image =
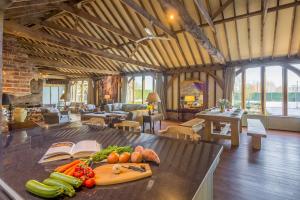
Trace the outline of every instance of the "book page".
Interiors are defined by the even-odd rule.
[[[74,149],[75,144],[71,142],[59,142],[57,143],[53,143],[50,147],[45,154],[45,158],[51,157],[56,155],[67,154],[71,154],[73,147]]]
[[[75,145],[75,146],[71,153],[73,154],[71,155],[80,154],[86,156],[88,156],[93,153],[100,151],[100,145],[94,140],[84,140],[79,142]],[[86,154],[83,154],[84,153]]]

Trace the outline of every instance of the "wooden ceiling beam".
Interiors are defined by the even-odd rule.
[[[263,12],[261,18],[261,60],[264,56],[264,44],[263,46],[264,38],[264,30],[267,14],[269,4],[269,0],[263,0],[262,4],[262,8]]]
[[[216,32],[216,29],[212,20],[212,19],[209,14],[201,0],[194,0],[195,4],[197,5],[198,9],[206,21],[207,22],[214,33]]]
[[[45,22],[47,21],[43,22],[42,21],[41,25],[48,28],[70,35],[86,40],[90,41],[91,42],[97,43],[104,46],[120,50],[124,51],[123,50],[123,48],[119,47],[116,45],[112,43],[106,41],[89,35],[84,33],[78,32],[80,31],[70,29],[59,25],[51,22]]]
[[[270,57],[262,59],[252,59],[250,62],[247,58],[247,60],[234,61],[226,63],[228,67],[240,67],[245,68],[254,67],[269,66],[278,65],[293,64],[300,64],[300,57],[295,56],[288,58],[286,56],[284,57],[273,57],[275,58]]]
[[[207,65],[201,64],[203,65],[197,65],[186,67],[182,67],[174,69],[170,69],[166,71],[163,71],[167,74],[177,74],[182,73],[199,72],[205,72],[210,71],[221,70],[225,69],[225,67],[224,65],[216,64],[211,64]]]
[[[38,69],[39,72],[48,74],[57,75],[72,76],[84,77],[88,77],[87,75],[83,74],[81,74],[81,72],[76,73],[72,72],[73,73],[69,72],[65,72],[54,70],[50,70],[39,68]]]
[[[54,52],[62,54],[69,56],[77,57],[81,56],[81,54],[77,52],[74,52],[61,49],[58,47],[56,47],[48,46],[44,44],[32,43],[23,41],[19,41],[20,44],[25,47],[30,48],[35,48],[43,50],[48,50],[46,51]]]
[[[176,34],[168,28],[160,21],[156,18],[147,12],[147,11],[132,0],[121,0],[122,4],[123,3],[132,9],[137,13],[142,16],[146,19],[151,23],[156,26],[169,35],[174,38],[176,38]]]
[[[95,24],[96,25],[109,31],[117,34],[130,40],[135,41],[140,39],[130,33],[127,32],[114,26],[113,25],[106,22],[97,17],[93,16],[86,12],[77,8],[72,7],[65,4],[64,4],[60,6],[61,9],[73,15],[80,17],[80,18]]]
[[[182,22],[182,24],[185,30],[191,34],[202,46],[214,59],[217,62],[222,64],[226,63],[226,61],[224,55],[216,48],[215,48],[209,40],[204,33],[192,18],[186,9],[183,4],[176,0],[161,0],[162,5],[167,8],[170,7],[176,9]]]
[[[212,14],[212,20],[214,20],[217,16],[218,18],[218,15],[222,13],[234,0],[227,0],[216,12]]]
[[[32,1],[24,1],[16,2],[10,5],[6,10],[9,10],[19,8],[35,7],[38,6],[44,6],[57,4],[62,2],[69,1],[67,0],[36,0]]]
[[[0,3],[0,11],[2,11],[9,7],[10,5],[11,7],[11,4],[15,1],[11,0],[1,0]]]
[[[35,56],[30,56],[30,61],[34,63],[34,64],[38,66],[42,66],[56,68],[62,68],[74,70],[79,70],[85,72],[95,73],[102,74],[108,74],[115,75],[120,73],[115,71],[97,69],[84,67],[80,66],[66,64],[59,61],[55,61],[42,58]]]
[[[95,48],[89,47],[61,38],[41,32],[37,31],[34,31],[26,27],[20,25],[13,22],[6,21],[4,25],[4,29],[5,33],[8,33],[17,36],[48,43],[65,48],[66,48],[84,53],[93,55],[120,62],[140,66],[145,68],[149,68],[158,70],[162,67],[146,63],[131,59],[131,58],[121,56],[100,50]]]

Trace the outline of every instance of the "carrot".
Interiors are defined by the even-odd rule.
[[[72,162],[65,165],[60,166],[55,169],[56,172],[61,172],[61,173],[65,171],[71,167],[81,162],[79,161],[81,160],[76,160]]]
[[[77,165],[73,165],[75,166],[72,166],[70,170],[67,170],[69,171],[65,174],[72,176],[73,176],[73,174],[75,171],[75,169]]]

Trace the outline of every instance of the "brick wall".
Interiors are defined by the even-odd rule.
[[[23,96],[31,94],[30,83],[31,80],[39,74],[34,70],[33,67],[34,66],[30,61],[27,54],[25,53],[23,48],[19,44],[16,38],[5,34],[3,44],[3,93],[7,93],[12,94],[16,96]]]

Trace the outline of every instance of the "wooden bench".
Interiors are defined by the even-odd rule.
[[[261,137],[267,137],[266,131],[262,123],[259,119],[247,119],[248,127],[247,135],[250,136],[252,136],[252,147],[255,149],[259,150],[261,147]]]

